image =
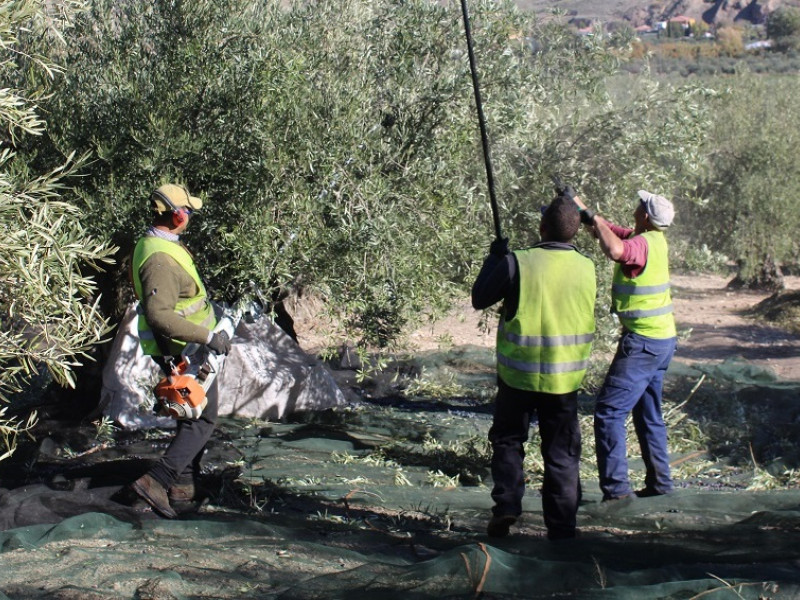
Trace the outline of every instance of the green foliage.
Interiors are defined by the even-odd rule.
[[[379,345],[394,337],[409,315],[440,306],[452,286],[441,270],[467,270],[467,251],[456,243],[477,227],[478,202],[467,205],[460,201],[469,188],[453,165],[474,162],[468,82],[464,61],[454,55],[459,13],[425,3],[343,3],[280,8],[275,4],[236,2],[155,3],[150,8],[99,1],[79,28],[66,59],[74,68],[51,109],[63,117],[59,139],[97,153],[80,194],[90,210],[100,213],[114,212],[121,216],[112,235],[121,244],[134,239],[141,226],[146,195],[155,184],[176,177],[207,196],[207,210],[189,239],[205,249],[200,259],[217,295],[229,300],[250,292],[253,283],[268,298],[295,284],[310,288],[330,299],[332,307]],[[496,41],[506,36],[509,22],[492,34]]]
[[[446,399],[461,396],[467,396],[476,392],[476,389],[467,389],[457,381],[454,373],[437,374],[431,377],[423,368],[418,377],[409,380],[402,389],[402,393],[405,397],[412,398]]]
[[[61,385],[74,385],[74,368],[86,357],[89,349],[109,330],[97,310],[96,286],[89,273],[100,269],[112,251],[107,244],[86,235],[81,220],[83,216],[77,208],[60,200],[67,179],[84,161],[71,155],[61,157],[61,164],[48,171],[35,171],[18,154],[17,149],[28,140],[43,133],[46,126],[37,108],[59,70],[48,58],[33,52],[19,51],[31,37],[57,45],[61,29],[68,26],[68,19],[79,2],[63,2],[57,6],[62,12],[46,9],[41,2],[21,0],[4,2],[0,15],[0,120],[3,132],[0,141],[0,229],[3,239],[0,249],[0,401],[12,400],[33,379],[44,373]],[[0,461],[13,453],[18,435],[31,429],[36,422],[35,412],[22,422],[5,417],[7,406],[0,409]]]
[[[690,29],[693,37],[700,38],[706,34],[709,30],[709,26],[704,20],[698,20],[690,24]]]
[[[795,50],[800,49],[800,9],[790,6],[782,6],[770,13],[767,19],[766,26],[766,32],[769,39],[773,40],[775,49],[781,51]]]
[[[693,244],[684,238],[670,241],[670,265],[672,270],[678,270],[691,273],[709,273],[728,274],[730,260],[726,255],[712,250],[707,243]],[[692,207],[687,206],[686,210],[691,213],[695,211]]]
[[[399,1],[316,3],[254,3],[245,0],[135,3],[96,0],[74,31],[62,60],[70,71],[47,106],[59,128],[52,131],[52,148],[68,147],[94,153],[74,200],[89,212],[91,230],[128,250],[144,225],[146,197],[153,187],[168,180],[179,180],[208,200],[187,237],[217,298],[232,301],[257,289],[269,300],[298,288],[321,295],[338,321],[352,326],[366,343],[390,345],[411,320],[447,309],[454,294],[464,294],[489,243],[491,224],[460,10],[457,2]],[[629,78],[621,95],[606,86],[628,50],[626,36],[577,37],[559,17],[542,22],[504,2],[481,0],[471,4],[473,32],[504,227],[516,248],[538,241],[538,206],[552,197],[551,174],[559,173],[601,204],[606,214],[627,214],[635,189],[647,186],[669,194],[698,168],[706,104],[702,90],[667,88],[645,77]]]
[[[6,418],[7,406],[0,407],[0,462],[12,455],[16,447],[17,441],[20,434],[27,433],[36,424],[37,416],[35,412],[31,413],[24,424],[15,419],[10,419]]]
[[[692,226],[687,232],[697,244],[707,244],[711,250],[725,253],[739,265],[739,277],[745,285],[759,278],[769,263],[795,262],[798,255],[798,246],[795,233],[800,225],[795,192],[800,184],[800,159],[796,151],[800,126],[800,107],[795,76],[779,76],[765,77],[744,73],[731,80],[719,82],[728,86],[727,91],[714,102],[715,124],[708,132],[710,169],[698,188],[698,194],[704,201],[692,211]]]
[[[87,235],[82,224],[83,215],[77,208],[58,199],[65,189],[65,180],[82,166],[84,159],[61,155],[61,164],[48,172],[35,172],[15,151],[32,137],[42,135],[46,127],[36,106],[48,91],[46,86],[58,73],[58,68],[45,56],[32,52],[20,52],[32,37],[56,46],[60,29],[68,26],[67,20],[79,2],[60,3],[61,13],[49,12],[38,2],[19,0],[5,3],[0,14],[0,117],[4,132],[0,154],[0,228],[4,234],[0,252],[0,398],[7,398],[9,393],[19,391],[28,380],[44,367],[56,382],[63,385],[74,385],[74,368],[108,329],[97,308],[95,283],[89,273],[100,269],[112,251],[107,244]]]

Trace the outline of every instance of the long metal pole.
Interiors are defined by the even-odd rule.
[[[490,200],[493,216],[495,235],[498,240],[502,238],[498,207],[496,198],[494,180],[489,143],[479,84],[476,61],[474,53],[468,10],[466,0],[461,0],[461,5],[467,43],[470,67],[481,136]]]

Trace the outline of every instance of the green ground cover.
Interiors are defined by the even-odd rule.
[[[538,494],[541,473],[533,436],[526,463],[529,481],[522,520],[508,539],[490,539],[483,534],[491,502],[486,435],[490,422],[491,375],[475,376],[491,358],[489,350],[456,348],[387,367],[383,384],[366,385],[360,400],[344,408],[300,417],[286,424],[224,419],[210,449],[204,479],[206,503],[169,523],[126,503],[118,490],[159,454],[170,434],[163,431],[123,433],[100,423],[90,428],[43,420],[38,441],[23,444],[4,472],[0,514],[6,524],[0,538],[0,562],[7,580],[0,588],[7,598],[310,598],[541,598],[694,598],[698,597],[789,598],[799,591],[797,532],[800,528],[800,491],[794,471],[797,467],[798,384],[779,381],[745,363],[732,362],[700,370],[675,365],[668,375],[666,412],[678,491],[672,496],[601,504],[591,454],[590,397],[583,397],[584,451],[584,499],[579,514],[580,539],[556,545],[546,540]],[[416,373],[424,365],[429,384],[440,376],[451,384],[447,393],[403,395],[407,383],[390,372]],[[353,372],[336,374],[342,383],[356,380]],[[642,468],[631,443],[632,470]]]

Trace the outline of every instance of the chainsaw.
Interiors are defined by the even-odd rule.
[[[182,352],[180,362],[172,364],[172,372],[158,382],[153,391],[157,400],[155,408],[159,414],[181,420],[193,420],[199,418],[207,404],[207,393],[222,367],[226,355],[218,355],[199,344],[188,344]],[[241,313],[224,311],[215,328],[213,333],[227,333],[229,340],[233,338],[234,332],[241,318]]]

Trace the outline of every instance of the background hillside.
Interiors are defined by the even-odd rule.
[[[545,0],[517,0],[517,5],[524,9],[543,14],[549,13],[553,8],[558,8],[578,17],[606,21],[629,21],[633,27],[683,15],[712,24],[727,23],[735,21],[747,21],[755,24],[762,23],[766,15],[782,6],[800,6],[800,0],[659,0],[558,0],[554,2]]]

